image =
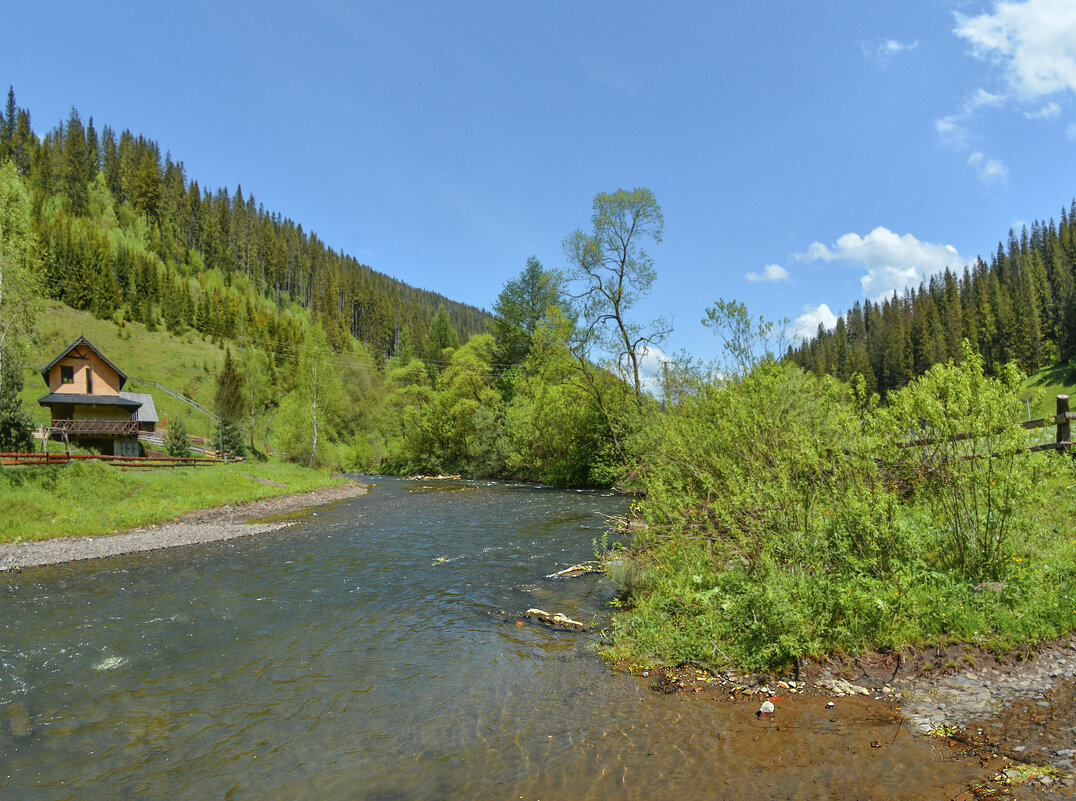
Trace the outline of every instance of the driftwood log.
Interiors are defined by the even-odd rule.
[[[532,608],[526,611],[525,616],[528,618],[535,619],[553,626],[582,631],[586,628],[584,624],[574,620],[561,613],[556,613],[552,614],[543,610]]]

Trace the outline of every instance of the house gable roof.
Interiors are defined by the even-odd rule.
[[[92,351],[107,365],[116,372],[119,378],[119,387],[121,390],[127,380],[127,376],[83,336],[81,336],[65,349],[62,352],[40,371],[43,378],[47,386],[49,373],[56,364],[78,346],[82,345],[89,348]]]

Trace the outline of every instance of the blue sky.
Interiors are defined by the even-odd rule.
[[[718,297],[744,301],[753,313],[812,329],[862,297],[878,297],[937,270],[991,254],[1010,227],[1058,216],[1076,194],[1076,4],[1070,0],[853,2],[643,3],[630,0],[454,2],[52,3],[46,1],[7,8],[0,83],[12,85],[40,135],[77,107],[82,117],[154,138],[204,187],[237,186],[342,251],[403,280],[485,308],[533,253],[548,267],[565,267],[561,241],[574,229],[587,226],[595,192],[649,186],[664,209],[665,242],[650,248],[660,277],[636,317],[672,316],[676,330],[663,350],[714,356],[718,342],[699,320]]]

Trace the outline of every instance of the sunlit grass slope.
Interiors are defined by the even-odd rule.
[[[193,330],[178,338],[162,329],[150,333],[141,323],[125,323],[122,329],[113,321],[96,319],[90,313],[75,310],[65,305],[52,303],[40,317],[38,328],[40,344],[35,350],[31,367],[26,367],[24,389],[21,397],[37,423],[48,422],[49,411],[36,401],[48,391],[37,369],[45,365],[81,335],[85,337],[129,377],[124,390],[152,394],[159,417],[166,421],[179,416],[185,419],[190,434],[206,437],[210,432],[211,420],[184,403],[142,381],[155,381],[211,409],[216,377],[224,359],[224,349],[204,339]]]
[[[124,469],[97,462],[80,462],[65,466],[0,468],[0,509],[6,510],[0,520],[0,542],[105,534],[166,521],[192,510],[305,491],[346,482],[297,465],[276,463],[229,463],[196,468],[156,469]]]

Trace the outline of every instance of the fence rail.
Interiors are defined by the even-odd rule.
[[[1056,400],[1056,416],[1039,418],[1022,422],[1020,426],[1026,430],[1053,426],[1057,427],[1055,441],[1030,447],[1027,451],[1036,452],[1047,450],[1069,450],[1075,443],[1071,439],[1071,421],[1076,420],[1076,413],[1069,411],[1069,395],[1057,395]],[[977,438],[984,435],[973,432],[960,432],[941,438],[920,438],[915,440],[899,443],[897,447],[904,448],[919,447],[932,445],[940,441],[956,442]],[[999,434],[1008,429],[1004,425],[994,428],[993,433]]]
[[[62,465],[77,461],[101,461],[114,466],[143,467],[162,467],[203,466],[224,462],[220,459],[200,457],[142,456],[121,456],[102,454],[82,454],[31,452],[0,452],[0,465]]]

